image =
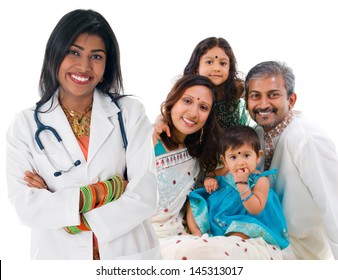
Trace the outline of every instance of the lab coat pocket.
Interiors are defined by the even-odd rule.
[[[138,226],[131,232],[125,236],[125,242],[129,242],[127,244],[132,246],[126,246],[124,243],[125,252],[126,254],[123,256],[117,257],[117,259],[123,259],[146,260],[161,259],[160,245],[157,237],[154,231],[152,226],[148,220],[146,220]],[[128,252],[129,250],[130,254],[126,253]],[[136,253],[135,250],[139,251]],[[133,250],[135,253],[132,253]]]

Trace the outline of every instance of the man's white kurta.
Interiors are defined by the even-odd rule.
[[[334,143],[326,137],[324,133],[314,125],[314,123],[307,119],[299,112],[295,112],[294,118],[281,135],[274,138],[274,144],[275,148],[273,158],[270,169],[276,168],[279,170],[275,184],[272,181],[272,186],[281,200],[287,222],[291,244],[295,257],[301,259],[328,259],[333,257],[338,260],[338,156]],[[257,130],[263,141],[263,131],[259,127]]]

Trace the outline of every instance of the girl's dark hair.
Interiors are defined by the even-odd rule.
[[[245,144],[250,145],[254,150],[257,156],[259,155],[259,151],[261,148],[260,141],[258,136],[256,132],[252,127],[248,126],[241,125],[237,125],[230,128],[224,132],[222,138],[220,146],[221,150],[220,151],[222,155],[224,155],[227,149],[235,149]]]
[[[203,135],[201,130],[187,136],[185,139],[184,143],[187,148],[190,155],[195,158],[199,159],[202,167],[207,171],[215,169],[217,165],[219,156],[219,149],[218,145],[220,137],[221,129],[218,124],[217,120],[215,107],[216,101],[216,94],[215,87],[209,79],[205,77],[197,75],[186,75],[179,79],[175,84],[169,93],[166,99],[161,106],[161,113],[166,123],[168,124],[170,131],[175,130],[171,116],[171,108],[177,103],[188,88],[199,85],[207,87],[211,91],[213,99],[213,105],[207,120],[203,128]],[[174,137],[168,138],[164,131],[160,136],[166,146],[170,149],[174,149],[178,147],[178,143]]]
[[[71,45],[80,34],[87,33],[91,35],[96,35],[102,38],[106,46],[107,56],[104,77],[103,81],[97,85],[98,89],[105,93],[112,91],[118,95],[123,91],[122,77],[120,63],[120,53],[118,43],[114,33],[106,19],[99,13],[92,10],[85,10],[79,9],[70,12],[63,16],[55,27],[50,36],[46,46],[45,54],[39,83],[41,98],[37,105],[39,107],[50,99],[59,86],[58,75],[59,68]]]
[[[218,47],[224,50],[224,51],[229,58],[230,63],[229,72],[229,76],[227,80],[223,84],[217,87],[223,92],[223,99],[232,102],[238,99],[243,93],[244,88],[242,79],[238,77],[237,66],[237,61],[232,49],[229,43],[223,38],[210,37],[205,39],[198,43],[193,52],[188,63],[185,68],[183,73],[184,75],[191,74],[198,74],[199,65],[201,57],[214,47]]]

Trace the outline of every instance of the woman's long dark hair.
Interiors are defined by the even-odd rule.
[[[102,82],[96,86],[104,93],[112,91],[118,95],[123,91],[122,77],[120,63],[120,53],[118,43],[114,33],[106,19],[99,13],[92,10],[85,10],[79,9],[70,12],[62,17],[52,32],[46,46],[45,54],[39,83],[41,98],[37,105],[39,107],[48,101],[53,95],[59,86],[58,75],[59,68],[71,45],[80,34],[87,33],[93,35],[97,35],[102,38],[106,46],[107,56],[104,76]]]
[[[208,78],[197,75],[185,75],[177,81],[169,93],[166,99],[161,106],[161,112],[166,123],[168,124],[170,131],[175,130],[171,116],[171,109],[177,102],[188,88],[199,85],[207,87],[211,91],[213,98],[213,105],[206,122],[203,127],[203,135],[201,130],[187,136],[185,139],[184,143],[187,148],[190,155],[195,158],[199,159],[202,167],[207,171],[214,170],[217,166],[219,155],[219,145],[221,129],[218,124],[215,107],[216,101],[216,91],[214,86]],[[174,149],[178,147],[178,143],[174,137],[168,138],[164,131],[160,136],[166,146],[170,149]]]

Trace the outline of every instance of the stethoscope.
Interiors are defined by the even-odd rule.
[[[34,119],[37,125],[37,130],[35,133],[35,140],[40,149],[46,157],[50,164],[55,169],[54,176],[57,177],[64,173],[69,172],[73,168],[79,166],[82,162],[79,160],[73,160],[69,152],[63,143],[62,139],[58,133],[53,127],[44,125],[38,118],[38,111],[39,107],[37,105],[34,111]],[[50,131],[60,144],[63,150],[72,164],[69,168],[65,169],[61,169],[57,168],[52,160],[46,151],[44,146],[40,138],[40,133],[44,131]],[[125,150],[128,144],[126,135],[123,122],[121,110],[116,100],[111,93],[107,94],[120,110],[118,113],[118,119],[122,136],[122,138],[124,145]]]

